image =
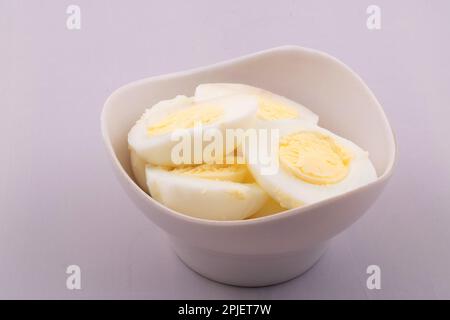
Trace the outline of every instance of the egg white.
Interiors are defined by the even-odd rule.
[[[255,183],[239,183],[235,182],[205,179],[189,175],[185,175],[171,172],[163,168],[149,165],[146,168],[146,175],[149,191],[152,197],[156,200],[169,208],[181,213],[194,217],[212,220],[239,220],[247,218],[258,211],[264,204],[268,198],[266,193]]]

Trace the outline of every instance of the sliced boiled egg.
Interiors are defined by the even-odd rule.
[[[319,118],[316,114],[304,106],[284,97],[262,89],[248,85],[231,83],[210,83],[197,86],[195,93],[195,100],[205,100],[217,97],[238,94],[249,94],[257,96],[259,106],[257,114],[257,122],[293,119],[301,119],[305,121],[317,124]]]
[[[250,176],[245,165],[223,165],[206,164],[194,166],[187,166],[171,168],[148,165],[146,169],[146,175],[149,192],[153,198],[167,207],[184,214],[194,217],[212,220],[239,220],[247,218],[258,211],[268,199],[267,195],[256,183],[245,183]]]
[[[289,209],[317,202],[349,191],[374,181],[377,177],[376,172],[369,158],[368,154],[354,143],[318,126],[300,121],[296,122],[291,122],[279,127],[280,132],[279,145],[274,156],[270,161],[277,161],[277,170],[270,174],[264,174],[263,163],[254,160],[247,164],[253,176],[260,186],[276,201],[284,208]],[[255,148],[257,145],[250,145],[249,148]]]
[[[253,95],[232,95],[196,102],[191,98],[179,96],[174,99],[161,102],[146,111],[131,129],[128,135],[128,141],[130,148],[136,152],[143,160],[155,165],[176,165],[181,164],[174,161],[172,154],[173,149],[180,141],[173,137],[173,133],[183,131],[183,134],[187,133],[192,138],[195,134],[195,127],[201,126],[204,134],[209,130],[218,130],[225,137],[225,129],[245,129],[252,126],[255,115],[258,109],[258,101]],[[192,158],[190,163],[196,163]]]

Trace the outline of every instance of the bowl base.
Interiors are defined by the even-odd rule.
[[[273,285],[288,281],[301,275],[313,266],[323,254],[327,247],[327,242],[320,244],[302,251],[279,254],[257,255],[243,255],[217,252],[202,248],[187,245],[171,237],[172,247],[177,255],[190,269],[207,278],[214,281],[229,285],[248,287],[257,287]]]

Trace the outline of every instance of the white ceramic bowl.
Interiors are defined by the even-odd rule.
[[[224,283],[242,286],[263,286],[286,281],[303,273],[321,257],[329,240],[360,218],[376,199],[384,187],[392,171],[395,160],[396,148],[393,133],[380,104],[362,80],[345,65],[329,55],[314,50],[291,46],[284,46],[194,70],[144,79],[119,88],[107,99],[101,116],[102,134],[115,171],[122,186],[132,200],[148,218],[166,232],[176,253],[189,267],[208,278]],[[263,88],[288,97],[305,105],[320,116],[320,125],[356,143],[368,151],[379,176],[375,182],[353,191],[318,203],[271,216],[251,220],[237,221],[211,221],[190,217],[166,208],[140,189],[134,181],[131,171],[127,146],[127,133],[146,108],[163,99],[171,98],[178,94],[193,95],[196,85],[208,82],[232,82],[243,83]]]

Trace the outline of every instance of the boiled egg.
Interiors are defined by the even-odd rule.
[[[181,164],[173,157],[174,148],[180,144],[181,135],[187,135],[190,140],[194,141],[196,129],[200,126],[202,130],[202,135],[206,135],[208,131],[216,130],[226,137],[225,129],[245,129],[253,125],[253,120],[258,109],[258,101],[253,95],[241,95],[225,96],[197,102],[191,98],[179,96],[174,99],[162,102],[147,110],[131,129],[128,135],[128,142],[131,149],[146,162],[156,165],[177,165]],[[202,163],[194,160],[192,155],[186,163]],[[208,143],[201,141],[200,150]],[[173,137],[177,133],[181,134]]]
[[[246,183],[250,176],[246,166],[234,164],[228,165],[204,164],[195,166],[182,166],[172,168],[148,165],[146,169],[146,176],[149,192],[153,198],[167,207],[176,211],[193,217],[214,220],[239,220],[244,219],[254,214],[266,203],[268,196],[256,183]]]
[[[257,114],[257,123],[261,122],[270,121],[294,119],[301,119],[310,123],[317,124],[319,117],[310,110],[301,104],[293,101],[284,97],[262,89],[248,85],[231,83],[210,83],[197,86],[195,93],[195,100],[205,100],[217,97],[238,94],[248,94],[255,95],[258,99],[259,108]]]
[[[296,122],[290,122],[283,126],[278,127],[279,133],[279,144],[274,157],[269,160],[277,162],[271,164],[278,169],[270,173],[264,172],[263,167],[268,165],[255,159],[249,161],[248,166],[253,176],[260,186],[277,202],[284,208],[289,209],[313,203],[345,193],[374,181],[377,177],[376,172],[369,158],[368,153],[352,142],[316,125],[300,121]],[[250,149],[258,147],[256,143],[248,146]]]

